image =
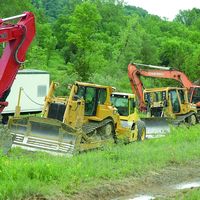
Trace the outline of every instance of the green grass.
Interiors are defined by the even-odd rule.
[[[194,189],[185,190],[181,192],[179,192],[176,196],[171,198],[171,199],[180,200],[180,199],[183,200],[199,200],[200,198],[200,189],[198,188],[192,188]]]
[[[116,180],[131,176],[140,176],[151,170],[157,170],[175,163],[176,164],[182,164],[194,160],[198,160],[200,157],[200,142],[199,131],[200,125],[189,128],[184,127],[176,128],[167,137],[151,140],[147,140],[143,142],[134,143],[127,145],[116,145],[107,147],[103,150],[93,151],[81,154],[74,157],[57,157],[42,153],[32,153],[18,149],[20,148],[13,149],[9,156],[0,158],[0,199],[20,199],[37,194],[55,198],[61,195],[67,196],[83,188],[109,180],[113,181]]]

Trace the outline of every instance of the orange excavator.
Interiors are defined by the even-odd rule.
[[[0,19],[0,43],[4,44],[3,52],[0,58],[0,114],[8,104],[6,99],[9,94],[10,90],[17,73],[21,65],[24,63],[27,50],[31,43],[35,35],[35,19],[33,13],[29,12],[24,12],[23,14],[11,17],[5,18]],[[0,147],[4,147],[3,148],[4,153],[11,145],[12,141],[8,142],[8,139],[4,128],[0,127]],[[17,19],[19,22],[15,23]]]
[[[143,88],[144,90],[143,84],[140,78],[141,76],[146,77],[162,78],[175,80],[181,83],[183,87],[188,89],[188,94],[189,102],[192,103],[196,104],[197,108],[198,115],[200,118],[200,86],[193,84],[186,75],[182,72],[178,70],[174,69],[170,67],[152,66],[154,65],[139,64],[135,63],[133,64],[129,64],[128,67],[128,74],[130,81],[133,93],[135,93],[137,96],[139,100],[139,107],[141,111],[145,111],[146,109],[145,99],[143,97]],[[143,67],[154,68],[152,69],[144,69],[139,67]]]

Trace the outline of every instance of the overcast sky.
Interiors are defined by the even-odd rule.
[[[168,18],[169,20],[173,20],[177,13],[178,15],[179,10],[186,10],[194,8],[194,7],[199,8],[200,8],[200,0],[126,0],[124,1],[128,3],[126,4],[132,5],[143,8],[143,9],[147,10],[150,14],[154,14],[159,16]]]

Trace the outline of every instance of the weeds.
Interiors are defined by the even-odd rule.
[[[188,162],[191,160],[196,160],[200,158],[200,148],[199,125],[190,128],[184,127],[173,129],[171,133],[163,138],[148,140],[141,142],[137,142],[127,145],[122,145],[122,144],[106,147],[102,150],[98,150],[84,153],[71,158],[63,156],[64,157],[56,157],[45,153],[37,152],[28,152],[17,148],[13,149],[9,155],[0,158],[0,199],[19,199],[38,194],[46,197],[51,196],[55,198],[61,194],[65,196],[76,192],[82,188],[99,183],[106,180],[115,180],[124,178],[130,176],[140,176],[151,170],[156,170],[172,164],[176,164]]]

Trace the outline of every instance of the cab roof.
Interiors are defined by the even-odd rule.
[[[112,92],[113,95],[122,96],[126,96],[135,98],[135,95],[131,93],[117,92]]]
[[[163,91],[174,90],[178,89],[179,90],[186,90],[186,88],[174,87],[162,87],[158,88],[147,88],[143,91],[146,92],[150,92]]]
[[[112,86],[108,86],[96,84],[84,82],[75,81],[75,84],[78,85],[88,87],[102,88],[111,88],[112,90]]]

